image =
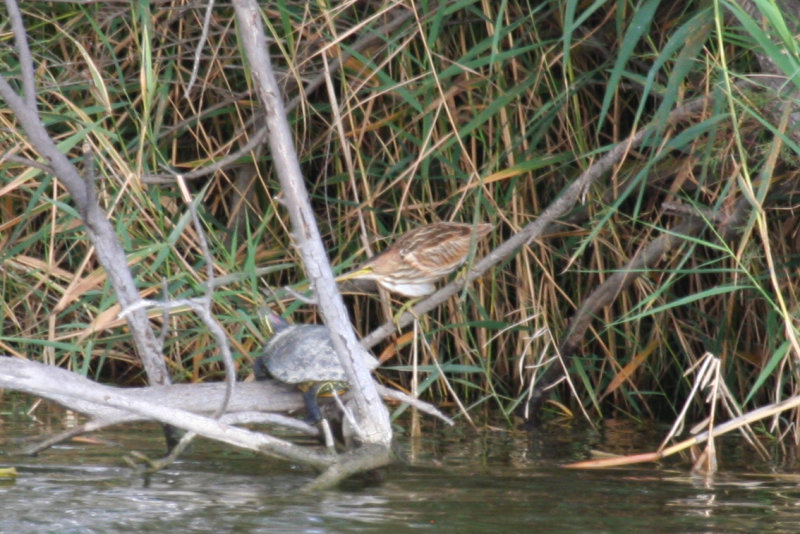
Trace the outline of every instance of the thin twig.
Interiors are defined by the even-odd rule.
[[[5,0],[7,11],[15,38],[15,45],[19,56],[18,63],[21,72],[23,89],[23,98],[26,105],[30,110],[35,112],[37,108],[36,101],[36,88],[35,83],[33,61],[27,40],[27,34],[23,23],[22,16],[16,1],[12,0]]]
[[[208,4],[205,12],[201,35],[196,47],[191,75],[186,88],[186,98],[189,99],[190,97],[191,90],[197,78],[201,59],[201,55],[207,41],[211,18],[215,0],[208,0]]]
[[[226,371],[226,385],[225,394],[221,403],[212,416],[219,419],[226,410],[234,390],[236,379],[235,367],[226,334],[219,322],[213,317],[212,308],[212,298],[214,286],[214,273],[213,258],[210,252],[204,230],[197,214],[196,201],[192,200],[182,176],[177,175],[176,179],[185,202],[187,203],[206,266],[206,280],[204,284],[205,290],[203,296],[195,299],[180,299],[173,301],[158,302],[143,300],[136,304],[125,309],[120,313],[120,317],[139,307],[155,306],[161,308],[166,316],[167,310],[185,306],[190,308],[201,320],[207,327],[214,337]],[[180,440],[170,451],[168,455],[158,460],[145,459],[152,471],[160,470],[174,462],[193,440],[196,434],[190,431],[183,435]],[[165,326],[169,323],[165,318]]]
[[[35,168],[53,175],[54,171],[52,167],[41,162],[37,161],[21,156],[10,154],[10,150],[0,157],[0,164],[6,161],[8,161]]]

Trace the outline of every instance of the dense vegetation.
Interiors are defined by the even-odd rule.
[[[511,415],[546,369],[568,368],[572,383],[547,394],[561,399],[560,411],[582,406],[593,419],[608,414],[673,418],[689,396],[694,377],[686,374],[707,352],[721,359],[721,380],[744,411],[797,392],[798,228],[794,194],[799,152],[795,117],[780,107],[779,91],[798,91],[800,60],[797,10],[775,10],[772,2],[608,2],[269,2],[263,7],[301,161],[333,266],[342,271],[386,247],[393,237],[418,225],[441,220],[494,223],[495,231],[476,248],[478,258],[534,220],[571,183],[607,153],[647,127],[647,132],[587,192],[583,202],[549,230],[412,328],[373,349],[384,361],[381,379],[408,388],[417,362],[422,396],[443,403],[461,402],[471,413]],[[264,340],[257,309],[267,305],[300,322],[318,322],[315,309],[278,290],[286,284],[301,287],[306,275],[291,238],[276,179],[260,131],[259,112],[239,47],[231,9],[222,3],[214,9],[194,86],[188,87],[205,14],[185,1],[74,4],[27,2],[22,6],[37,70],[38,104],[61,148],[84,168],[93,160],[100,199],[114,223],[143,296],[160,297],[164,279],[171,298],[202,294],[205,263],[170,169],[190,177],[208,231],[217,276],[224,279],[213,295],[216,315],[228,333],[244,378]],[[110,382],[138,383],[141,370],[104,271],[96,262],[70,198],[49,173],[29,163],[38,159],[9,111],[0,108],[0,284],[0,352],[55,363]],[[191,313],[172,314],[165,353],[174,381],[217,380],[223,371],[211,336]],[[375,296],[347,296],[356,330],[363,335],[392,315]],[[634,274],[597,307],[583,310],[594,318],[583,331],[575,325],[576,311],[609,287],[602,285],[627,268]],[[8,25],[1,22],[0,70],[12,81],[19,72]],[[654,255],[643,267],[630,262],[648,249]],[[775,90],[766,80],[785,74]],[[655,245],[680,234],[656,254]],[[765,57],[778,71],[765,72]],[[218,169],[208,167],[233,153]],[[701,395],[693,407],[706,411]]]

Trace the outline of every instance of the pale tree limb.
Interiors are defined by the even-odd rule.
[[[101,385],[64,370],[28,361],[5,357],[0,359],[0,387],[13,389],[56,401],[65,405],[76,404],[82,406],[82,411],[94,409],[99,406],[137,415],[146,419],[151,419],[235,446],[256,451],[281,459],[300,462],[318,469],[324,469],[336,463],[336,457],[295,446],[290,442],[269,435],[232,426],[215,419],[163,404],[149,402],[122,389]]]
[[[17,95],[6,79],[0,75],[0,96],[11,110],[26,134],[30,143],[43,159],[48,161],[58,181],[68,190],[85,226],[87,234],[94,247],[98,260],[106,271],[120,304],[124,308],[139,299],[139,293],[132,275],[128,268],[126,255],[105,213],[96,200],[94,192],[95,184],[86,182],[66,155],[61,152],[43,124],[35,105],[35,89],[32,75],[23,74],[24,98]],[[151,384],[169,384],[170,378],[158,343],[144,309],[128,315],[128,323],[136,349]],[[32,68],[30,54],[26,44],[18,46],[22,73]],[[21,19],[12,23],[17,44],[27,41]],[[20,15],[17,3],[12,0],[6,0],[7,10],[12,18]]]
[[[314,217],[294,146],[292,134],[287,121],[281,94],[272,70],[258,3],[253,0],[233,0],[243,47],[248,61],[258,97],[265,109],[269,144],[276,173],[280,181],[292,224],[294,238],[300,251],[307,274],[317,294],[321,314],[331,333],[331,341],[339,356],[352,388],[356,418],[364,434],[364,444],[374,444],[389,450],[392,434],[388,411],[379,396],[370,373],[364,364],[365,350],[357,339],[342,299],[336,287],[333,275]]]
[[[24,449],[23,453],[34,454],[71,437],[98,430],[109,426],[149,420],[159,418],[119,408],[104,401],[94,403],[81,395],[86,391],[112,392],[117,396],[141,401],[155,406],[212,416],[225,396],[225,384],[217,382],[209,383],[180,384],[134,388],[117,388],[100,385],[74,372],[34,361],[0,356],[0,388],[31,394],[56,402],[66,408],[88,416],[90,421],[48,437]],[[294,387],[271,380],[254,382],[238,382],[229,400],[226,413],[218,419],[227,424],[261,423],[279,426],[308,435],[319,435],[319,429],[293,417],[288,417],[281,414],[303,410],[304,404],[301,394]],[[412,403],[423,412],[439,418],[449,425],[454,423],[434,407],[395,390],[378,385],[379,392],[384,398]]]
[[[96,403],[88,401],[73,393],[86,389],[93,389],[97,383],[72,371],[34,361],[0,355],[0,388],[36,395],[36,391],[45,391],[42,396],[56,402],[66,408],[86,415],[93,419],[97,419],[117,424],[148,420],[145,416],[116,408],[103,402]],[[142,399],[153,404],[209,415],[213,414],[225,396],[225,384],[218,382],[208,383],[178,384],[135,388],[115,388],[108,386],[100,386],[115,391],[120,395]],[[303,409],[304,405],[301,397],[292,386],[269,380],[254,382],[238,382],[228,404],[227,413],[246,412],[290,412]],[[31,389],[38,384],[38,389]]]
[[[233,413],[225,414],[218,419],[222,422],[230,425],[251,424],[265,424],[286,427],[296,432],[312,436],[319,436],[319,429],[295,418],[276,413],[256,412],[235,412]],[[79,436],[123,423],[119,420],[92,419],[86,422],[48,436],[25,447],[15,453],[25,455],[35,455],[53,446]],[[147,392],[141,392],[144,399],[148,398]],[[129,418],[136,417],[135,414],[129,414]]]
[[[444,415],[439,409],[432,405],[419,399],[397,390],[392,389],[382,385],[376,384],[379,393],[383,398],[405,403],[428,415],[438,418],[449,426],[454,426],[454,421],[450,418]]]
[[[32,110],[37,110],[36,97],[36,91],[33,61],[27,39],[21,13],[16,1],[6,0],[5,3],[15,39],[15,45],[19,55],[19,62],[21,73],[23,89],[23,97],[25,105]]]

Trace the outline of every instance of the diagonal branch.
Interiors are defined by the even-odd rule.
[[[0,96],[12,111],[27,135],[31,144],[42,157],[49,162],[57,179],[67,188],[83,220],[89,238],[95,248],[98,260],[107,272],[120,304],[125,308],[140,298],[132,275],[127,266],[127,259],[111,224],[95,199],[93,183],[87,183],[67,157],[60,151],[42,123],[34,105],[29,105],[29,100],[35,96],[33,82],[24,74],[25,98],[19,97],[4,77],[0,76]],[[169,376],[159,349],[158,343],[144,310],[139,310],[129,316],[128,321],[136,348],[151,384],[169,384]],[[17,43],[25,41],[24,29],[14,24]],[[6,0],[10,13],[17,8],[14,1]],[[19,59],[24,59],[27,45],[23,45]],[[29,67],[22,65],[23,73]],[[30,62],[30,53],[26,61]]]
[[[393,321],[388,321],[362,339],[362,343],[367,349],[372,347],[393,333],[396,328],[405,326],[411,323],[415,317],[428,312],[462,290],[464,286],[480,277],[492,267],[507,259],[525,245],[544,234],[552,224],[572,209],[585,194],[591,185],[620,161],[632,149],[636,147],[655,129],[664,126],[660,121],[654,121],[614,147],[585,171],[574,181],[541,213],[539,217],[477,262],[464,278],[455,280],[424,300],[416,304],[412,309],[401,316],[397,324]],[[667,122],[672,123],[684,120],[702,109],[708,103],[706,98],[698,98],[674,110],[669,116]]]
[[[11,24],[15,38],[15,44],[19,57],[19,64],[21,72],[23,89],[23,98],[27,107],[34,111],[37,109],[36,102],[36,92],[33,63],[31,54],[26,37],[26,33],[23,22],[21,13],[16,2],[12,0],[6,0],[5,2]]]
[[[342,299],[336,287],[332,271],[315,220],[293,143],[293,137],[286,116],[281,94],[272,70],[258,3],[253,0],[235,0],[233,4],[236,12],[242,44],[249,63],[257,94],[265,110],[269,144],[275,168],[286,200],[285,204],[292,222],[293,234],[301,254],[306,271],[317,293],[321,313],[331,333],[331,340],[353,388],[355,411],[360,427],[364,432],[365,444],[377,444],[389,449],[392,434],[388,411],[381,401],[370,373],[364,363],[366,359],[365,350],[357,340]]]

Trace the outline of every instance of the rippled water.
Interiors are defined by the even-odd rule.
[[[204,441],[197,441],[192,450],[167,470],[146,479],[126,466],[120,459],[130,448],[156,455],[161,448],[161,433],[156,425],[103,432],[98,436],[113,443],[99,444],[75,443],[50,450],[37,457],[0,456],[0,466],[14,465],[20,473],[16,480],[0,482],[0,532],[265,532],[320,533],[349,532],[697,532],[800,532],[800,479],[789,472],[769,473],[769,466],[728,465],[722,445],[722,472],[711,482],[687,474],[688,464],[676,459],[668,467],[650,464],[633,468],[602,471],[573,471],[560,468],[559,463],[584,458],[590,447],[633,448],[637,452],[653,449],[652,436],[630,428],[598,433],[566,428],[549,429],[547,434],[461,430],[415,443],[401,442],[400,447],[409,460],[384,470],[382,484],[349,483],[342,489],[307,496],[294,493],[314,475],[309,471]],[[3,420],[3,452],[12,448],[14,437],[43,431],[40,424],[23,420]]]

